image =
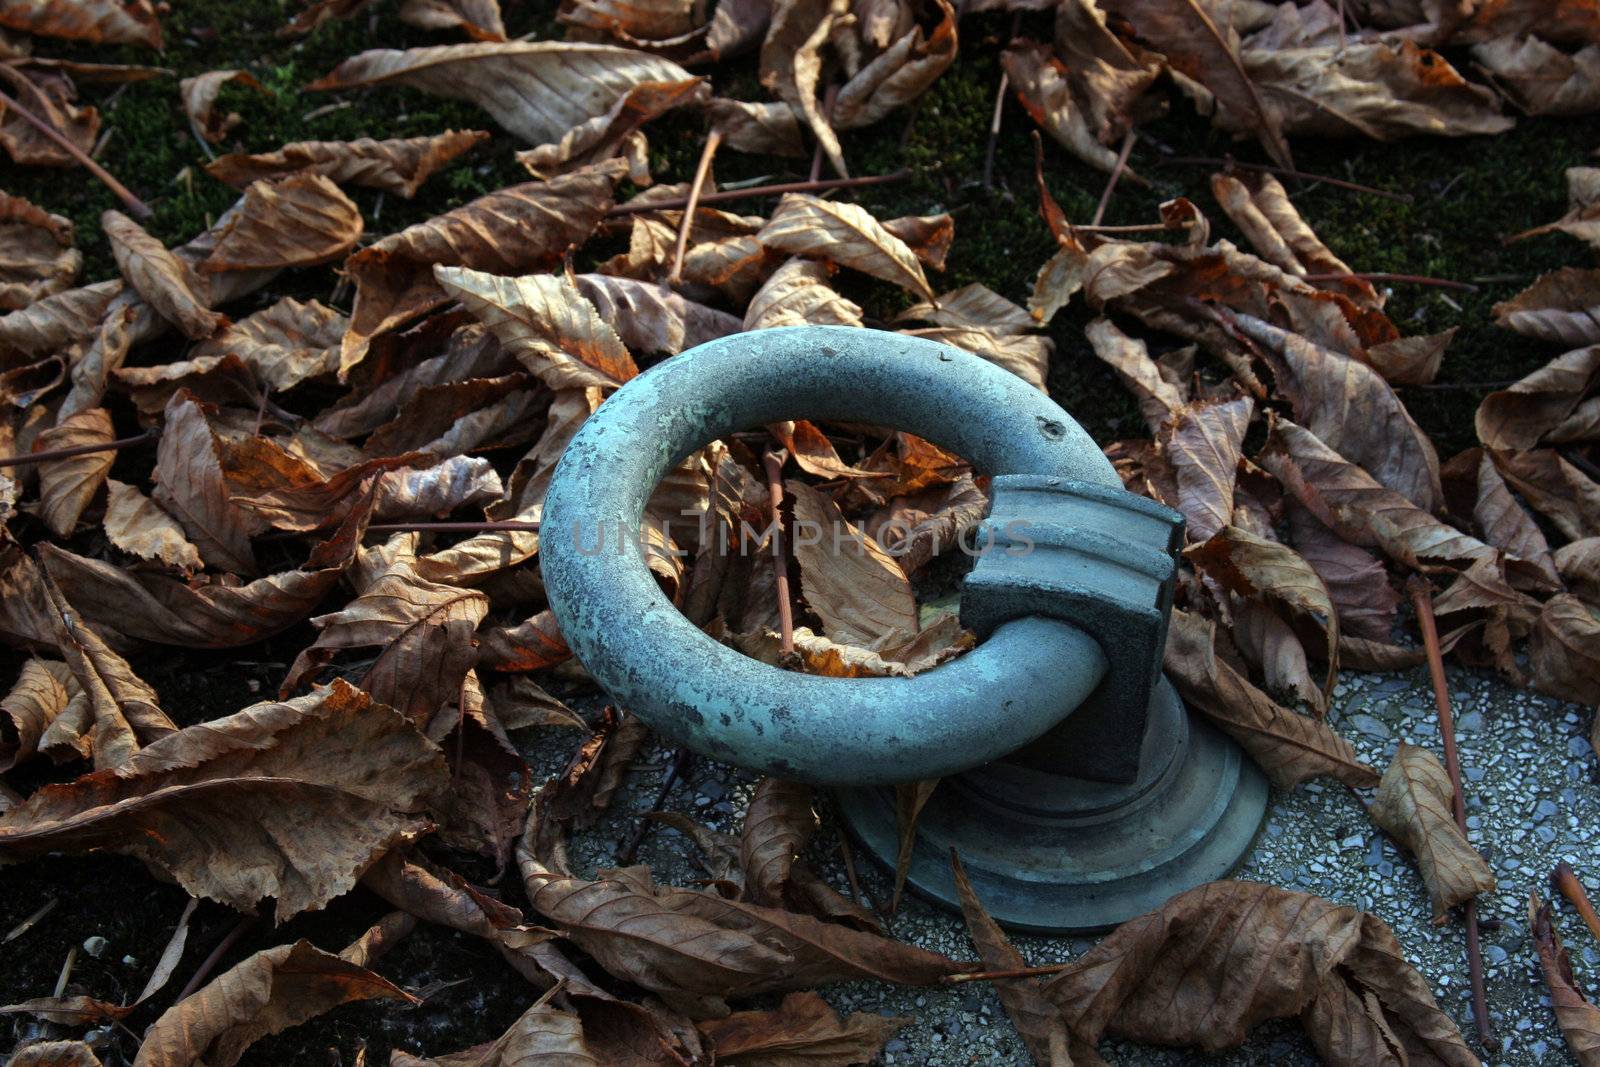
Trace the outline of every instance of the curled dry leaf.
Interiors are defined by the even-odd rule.
[[[1399,598],[1390,583],[1382,562],[1371,553],[1342,539],[1302,506],[1295,504],[1289,508],[1290,539],[1294,548],[1320,577],[1338,614],[1342,648],[1350,637],[1387,642],[1392,632]]]
[[[795,533],[793,549],[801,571],[801,588],[808,605],[822,619],[826,635],[834,641],[874,649],[901,644],[918,634],[919,626],[915,595],[899,563],[861,530],[848,522],[829,498],[809,485],[790,480],[785,486],[786,495],[793,500]]]
[[[271,270],[315,265],[343,256],[359,239],[364,225],[358,208],[329,178],[315,173],[293,175],[274,181],[258,181],[250,185],[217,236],[210,254],[199,266],[204,271]]]
[[[781,101],[751,102],[713,96],[706,104],[707,117],[713,127],[722,131],[723,145],[736,151],[792,157],[803,157],[808,151],[793,109]]]
[[[1341,1067],[1400,1061],[1395,1049],[1409,1050],[1409,1061],[1478,1067],[1453,1021],[1440,1010],[1423,978],[1405,959],[1390,928],[1374,916],[1306,894],[1243,881],[1219,881],[1179,894],[1160,909],[1125,923],[1043,987],[1046,995],[1059,1006],[1075,1037],[1091,1045],[1107,1035],[1130,1041],[1215,1051],[1240,1045],[1255,1025],[1270,1018],[1299,1018],[1323,1062]]]
[[[835,291],[828,283],[830,264],[796,257],[777,269],[750,300],[743,324],[746,331],[786,326],[817,325],[863,325],[861,308]]]
[[[1573,972],[1569,957],[1556,930],[1550,905],[1542,902],[1536,892],[1529,892],[1529,929],[1534,941],[1554,1012],[1569,1049],[1582,1067],[1593,1067],[1600,1062],[1600,1010],[1585,997]]]
[[[219,458],[217,439],[199,402],[182,389],[174,394],[166,409],[164,429],[159,441],[154,478],[157,483],[153,494],[155,501],[184,527],[202,557],[210,566],[242,574],[254,574],[256,567],[244,513],[232,501]]]
[[[115,451],[105,450],[39,463],[40,495],[40,516],[56,536],[65,538],[73,532],[81,515],[105,481],[116,456]],[[33,451],[40,451],[107,444],[115,437],[110,415],[105,409],[97,407],[71,414],[54,426],[39,433],[34,440]]]
[[[1600,342],[1600,269],[1564,267],[1540,276],[1533,284],[1510,300],[1497,303],[1493,309],[1497,324],[1530,337],[1575,348]]]
[[[1071,1067],[1073,1060],[1069,1053],[1070,1036],[1063,1013],[1042,992],[1043,981],[1035,976],[995,980],[994,988],[1016,1030],[1039,1067]],[[972,886],[959,857],[952,853],[953,875],[969,936],[977,949],[984,968],[989,971],[1012,971],[1027,968],[1027,961],[1013,946],[1001,928],[986,911]],[[1079,1058],[1086,1063],[1093,1063],[1092,1052]]]
[[[237,356],[262,384],[275,391],[285,391],[306,380],[333,374],[337,369],[340,340],[348,323],[344,315],[314,300],[304,302],[287,298],[223,328],[219,333],[195,347],[185,365],[193,364],[198,370],[229,355]],[[136,387],[144,381],[126,368],[115,375],[123,384]]]
[[[73,229],[70,221],[60,216],[47,213],[24,199],[0,192],[0,245],[6,250],[0,258],[0,312],[13,311],[26,307],[40,298],[67,289],[82,266],[82,255],[73,247]]]
[[[503,277],[465,268],[437,266],[433,275],[444,292],[458,299],[500,340],[502,347],[554,390],[595,386],[616,388],[639,373],[624,343],[593,304],[583,297],[565,275],[550,274]]]
[[[1495,467],[1508,483],[1532,508],[1545,516],[1565,536],[1574,540],[1600,534],[1600,485],[1585,475],[1553,449],[1537,449],[1521,452],[1489,451]]]
[[[841,175],[847,174],[838,137],[823,111],[820,94],[824,58],[823,50],[831,35],[849,16],[846,0],[786,0],[773,4],[770,25],[760,49],[760,79],[763,86],[777,95],[810,129],[835,170]]]
[[[1600,426],[1600,401],[1583,402],[1600,381],[1600,343],[1566,353],[1503,390],[1486,395],[1475,416],[1478,439],[1489,449],[1528,450],[1542,442],[1557,443],[1594,437]]]
[[[1351,745],[1322,722],[1280,707],[1217,655],[1214,623],[1195,614],[1174,610],[1165,655],[1165,669],[1185,700],[1240,743],[1279,788],[1290,788],[1307,778],[1326,775],[1352,786],[1367,787],[1378,784],[1379,774],[1359,759]]]
[[[15,1052],[8,1061],[8,1067],[102,1067],[102,1062],[88,1044],[75,1040],[59,1041],[42,1041],[26,1046]]]
[[[417,999],[361,965],[300,940],[253,954],[168,1010],[146,1031],[134,1067],[232,1067],[257,1040],[308,1021],[342,1004],[380,998],[416,1005]]]
[[[1269,174],[1248,173],[1242,176],[1220,173],[1211,177],[1212,194],[1229,217],[1241,230],[1262,258],[1292,275],[1351,274],[1351,269],[1326,246],[1305,221],[1277,179]],[[1361,305],[1375,309],[1383,303],[1369,281],[1352,277],[1349,281],[1322,282]]]
[[[1473,516],[1486,542],[1505,551],[1507,572],[1521,585],[1551,592],[1561,589],[1561,581],[1544,534],[1533,518],[1512,493],[1489,455],[1479,454],[1476,475],[1477,498],[1473,506]]]
[[[498,0],[405,0],[400,13],[401,21],[420,28],[438,30],[459,30],[475,41],[504,42],[507,38]]]
[[[1084,330],[1096,356],[1113,368],[1121,382],[1138,400],[1141,413],[1153,434],[1158,433],[1165,422],[1184,408],[1187,396],[1182,388],[1165,377],[1143,341],[1128,336],[1108,319],[1102,317],[1092,320]],[[1233,458],[1215,472],[1227,478],[1226,500],[1219,498],[1218,503],[1226,503],[1225,515],[1231,515],[1233,468],[1237,465],[1239,444],[1242,440],[1242,425],[1237,441],[1231,447]],[[1201,539],[1210,534],[1196,531],[1206,529],[1206,523],[1196,521],[1200,516],[1187,514],[1191,532]],[[1248,422],[1249,410],[1244,411],[1244,423]],[[1234,419],[1227,419],[1225,424],[1231,428]]]
[[[1154,0],[1116,0],[1108,5],[1108,14],[1127,19],[1138,35],[1164,55],[1171,69],[1200,84],[1218,101],[1221,113],[1237,117],[1234,121],[1260,139],[1264,148],[1278,165],[1293,168],[1293,159],[1283,134],[1284,120],[1278,105],[1267,102],[1241,57],[1241,42],[1235,29],[1226,22],[1219,23],[1208,6],[1198,0],[1165,3]]]
[[[719,1061],[766,1065],[770,1067],[818,1067],[873,1062],[894,1032],[909,1024],[912,1020],[867,1013],[853,1013],[844,1021],[821,997],[808,991],[786,995],[777,1010],[737,1012],[726,1018],[699,1022],[696,1027],[712,1046]]]
[[[0,703],[0,713],[10,722],[10,731],[0,736],[0,771],[7,771],[32,757],[38,750],[40,740],[52,722],[67,709],[69,701],[81,691],[68,665],[60,661],[31,658],[24,662],[17,680]]]
[[[30,355],[42,355],[89,337],[101,322],[108,306],[125,289],[121,280],[110,280],[68,290],[38,299],[25,308],[0,317],[0,344]]]
[[[675,354],[711,340],[741,331],[740,319],[725,312],[684,298],[663,285],[600,274],[582,274],[573,279],[577,289],[587,301],[593,304],[601,319],[614,329],[628,350],[642,354],[660,353]]]
[[[257,180],[277,178],[296,173],[322,174],[335,182],[383,190],[409,200],[430,176],[490,137],[488,131],[449,131],[438,135],[382,140],[363,138],[352,141],[293,142],[269,154],[228,154],[208,163],[206,169],[211,176],[236,187],[244,187]]]
[[[1577,597],[1567,594],[1558,594],[1545,603],[1532,632],[1529,646],[1533,685],[1540,690],[1562,699],[1600,706],[1600,618]]]
[[[1364,547],[1377,547],[1398,563],[1421,570],[1439,570],[1463,566],[1495,552],[1490,546],[1445,524],[1394,491],[1380,484],[1362,468],[1344,459],[1307,430],[1284,419],[1277,419],[1259,461],[1318,519],[1352,543]]]
[[[787,193],[757,237],[764,246],[790,253],[825,259],[898,285],[930,301],[935,297],[919,261],[908,245],[889,231],[867,211],[857,205],[825,200],[804,193]]]
[[[164,318],[193,340],[200,340],[210,336],[226,321],[224,316],[209,310],[206,300],[194,291],[198,281],[189,265],[170,251],[135,222],[119,211],[109,210],[102,215],[101,223],[121,273],[128,284]]]
[[[1517,37],[1506,36],[1476,44],[1472,48],[1473,58],[1493,76],[1493,80],[1521,111],[1530,115],[1584,115],[1600,109],[1600,46],[1590,44],[1570,56],[1535,36]]]
[[[1592,537],[1572,542],[1555,551],[1553,558],[1561,577],[1570,591],[1581,599],[1593,606],[1600,607],[1600,537]]]
[[[0,0],[0,26],[40,36],[65,38],[95,44],[138,44],[157,49],[162,47],[162,32],[155,7],[147,0],[82,0],[72,3],[41,3],[34,0]]]
[[[620,156],[628,160],[630,180],[641,186],[650,185],[648,159],[634,158],[645,154],[645,138],[639,127],[670,110],[699,101],[705,96],[704,84],[699,78],[688,77],[676,82],[646,82],[632,87],[601,114],[568,130],[557,142],[517,153],[516,159],[535,177],[546,178],[589,164]]]
[[[107,849],[133,854],[172,876],[191,893],[246,910],[273,896],[279,921],[345,893],[373,858],[403,835],[421,830],[425,821],[417,814],[423,801],[449,784],[442,753],[403,718],[339,679],[329,687],[290,702],[262,704],[174,733],[133,754],[120,766],[65,784],[45,786],[0,818],[0,858],[19,859],[48,853]]]
[[[499,124],[533,146],[557,141],[570,129],[606,113],[628,90],[645,83],[681,83],[693,77],[675,63],[642,52],[605,45],[549,41],[502,43],[479,43],[400,50],[376,49],[354,56],[308,87],[313,90],[348,89],[381,84],[401,85],[476,104],[491,114]]]
[[[1416,856],[1433,905],[1433,922],[1439,925],[1448,919],[1448,910],[1495,888],[1495,880],[1486,863],[1461,833],[1452,814],[1453,786],[1444,765],[1428,750],[1402,743],[1381,781],[1369,811],[1374,821]]]
[[[207,142],[218,143],[241,122],[238,114],[218,115],[214,110],[222,86],[234,82],[262,93],[270,93],[253,75],[243,70],[230,69],[207,72],[198,76],[184,79],[180,82],[180,93],[184,107],[193,127]]]
[[[420,1058],[398,1050],[392,1053],[390,1067],[521,1067],[525,1065],[550,1065],[554,1067],[602,1067],[585,1038],[580,1016],[552,1008],[541,999],[521,1015],[501,1037],[490,1043],[436,1058]]]
[[[1167,457],[1171,465],[1177,488],[1176,507],[1185,515],[1189,538],[1202,542],[1233,522],[1236,479],[1244,440],[1255,402],[1246,395],[1219,402],[1199,402],[1180,406],[1162,429]]]
[[[796,860],[817,828],[818,820],[813,810],[811,788],[805,784],[766,777],[757,784],[745,813],[740,838],[740,866],[743,872],[745,898],[757,904],[783,906],[785,888]]]
[[[878,122],[894,110],[918,98],[955,60],[958,43],[956,12],[949,0],[936,0],[931,6],[940,19],[930,31],[914,24],[861,68],[840,87],[827,120],[837,129],[854,129]]]
[[[586,240],[611,204],[611,191],[619,174],[614,167],[601,165],[543,182],[526,183],[497,191],[437,217],[384,238],[350,256],[345,267],[357,290],[350,326],[341,345],[340,378],[364,358],[372,338],[448,301],[433,277],[435,264],[458,265],[505,275],[554,265],[571,245]]]

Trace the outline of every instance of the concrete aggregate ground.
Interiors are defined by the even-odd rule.
[[[1569,862],[1592,889],[1600,891],[1600,766],[1588,739],[1590,711],[1515,688],[1486,672],[1450,668],[1470,837],[1493,868],[1499,887],[1479,900],[1490,1011],[1496,1042],[1482,1054],[1486,1065],[1573,1065],[1554,1018],[1527,927],[1527,895],[1534,887],[1549,899],[1548,873],[1560,859]],[[1437,928],[1416,865],[1372,825],[1356,797],[1335,782],[1310,782],[1291,792],[1274,791],[1265,826],[1236,876],[1303,891],[1371,911],[1389,924],[1443,1006],[1469,1036],[1471,1025],[1463,927],[1458,920]],[[1030,1062],[992,990],[977,984],[950,989],[910,989],[860,982],[822,990],[836,1008],[909,1017],[912,1021],[888,1044],[881,1063],[920,1067],[1026,1064]],[[1441,751],[1427,671],[1423,668],[1392,675],[1344,674],[1328,718],[1370,763],[1385,768],[1402,741]],[[1216,1055],[1105,1043],[1100,1050],[1111,1062],[1126,1065],[1300,1065],[1318,1060],[1293,1020],[1259,1026],[1242,1048]],[[645,754],[607,820],[574,841],[573,863],[590,870],[614,864],[617,844],[657,791],[670,753],[659,749]],[[666,804],[719,829],[736,832],[754,780],[742,771],[701,760]],[[960,919],[914,899],[905,904],[891,926],[894,936],[961,959],[974,953]],[[656,829],[638,854],[662,879],[682,884],[701,876],[691,861],[692,845],[671,831]],[[1581,984],[1600,990],[1600,951],[1571,909],[1557,903],[1559,927]],[[840,889],[847,888],[837,827],[823,804],[824,824],[812,847],[812,864]],[[1032,964],[1072,959],[1095,943],[1091,938],[1018,937],[1015,942]],[[864,891],[886,902],[890,880],[858,854],[856,866]],[[535,754],[549,762],[561,746],[540,744]]]

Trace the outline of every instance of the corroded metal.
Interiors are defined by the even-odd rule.
[[[545,587],[564,636],[598,683],[665,737],[741,767],[837,786],[846,820],[877,860],[891,862],[895,852],[892,792],[871,786],[951,775],[924,811],[911,885],[937,901],[953,903],[945,856],[955,846],[997,917],[1019,928],[1054,930],[1106,926],[1229,868],[1249,845],[1264,810],[1265,782],[1230,741],[1190,720],[1159,672],[1181,531],[1178,514],[1126,492],[1098,447],[1065,412],[1012,374],[964,352],[923,339],[851,328],[806,327],[749,332],[714,341],[665,361],[625,385],[580,427],[558,464],[545,504],[540,551]],[[665,598],[630,538],[618,552],[616,531],[638,532],[648,498],[662,477],[693,450],[731,432],[798,417],[863,422],[912,432],[961,455],[993,480],[993,508],[979,539],[987,548],[963,588],[962,620],[985,637],[969,654],[911,678],[834,679],[782,671],[743,656],[703,634]]]

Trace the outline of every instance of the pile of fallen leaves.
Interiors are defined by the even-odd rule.
[[[583,680],[548,610],[538,578],[539,516],[556,460],[580,423],[643,366],[720,336],[778,326],[869,323],[833,279],[848,270],[904,291],[890,328],[968,349],[1043,389],[1054,351],[1041,326],[1077,300],[1094,312],[1087,340],[1135,394],[1151,435],[1107,448],[1128,487],[1182,511],[1189,533],[1166,667],[1190,704],[1239,740],[1280,788],[1323,775],[1374,793],[1371,817],[1417,856],[1439,922],[1494,881],[1451,817],[1451,780],[1433,754],[1406,745],[1380,774],[1322,719],[1340,667],[1385,671],[1421,663],[1401,596],[1430,596],[1451,655],[1565,698],[1600,703],[1600,490],[1591,453],[1600,425],[1600,270],[1563,269],[1496,309],[1504,326],[1571,350],[1481,405],[1477,448],[1442,461],[1393,388],[1432,380],[1451,335],[1408,337],[1384,313],[1385,295],[1320,241],[1269,167],[1216,173],[1209,193],[1254,251],[1212,238],[1204,210],[1185,198],[1163,203],[1151,242],[1066,218],[1039,180],[1043,215],[1059,246],[1022,305],[977,283],[941,294],[933,283],[955,235],[949,214],[879,219],[813,180],[787,192],[719,189],[710,171],[718,148],[799,157],[848,175],[839,135],[913,101],[957,58],[957,13],[946,1],[723,0],[715,6],[564,1],[565,41],[508,41],[495,0],[406,0],[401,18],[471,43],[360,53],[313,85],[331,91],[397,84],[471,101],[520,143],[530,179],[394,233],[374,235],[345,185],[407,196],[489,133],[288,144],[266,155],[222,155],[206,169],[241,195],[214,226],[171,249],[140,227],[138,198],[101,219],[120,276],[81,286],[72,226],[43,207],[0,193],[0,455],[0,634],[27,657],[0,708],[0,771],[57,779],[24,795],[0,779],[0,861],[102,849],[133,855],[192,895],[284,921],[363,885],[396,910],[337,955],[300,941],[257,953],[156,1013],[183,948],[180,935],[135,1001],[58,994],[13,1008],[99,1036],[19,1049],[13,1064],[91,1064],[132,1051],[137,1065],[232,1064],[257,1040],[355,999],[418,1000],[373,968],[420,921],[470,934],[529,981],[528,1011],[495,1043],[429,1060],[397,1051],[391,1063],[848,1064],[869,1061],[903,1020],[835,1015],[813,988],[860,978],[920,985],[1023,963],[967,892],[976,961],[955,961],[890,938],[882,916],[800,859],[818,822],[805,786],[762,781],[736,836],[656,811],[700,851],[705,882],[663,886],[643,867],[575,873],[566,838],[606,811],[649,732],[624,709],[583,716],[547,690]],[[1568,114],[1600,108],[1600,19],[1592,5],[1226,4],[1181,0],[967,5],[1054,10],[1054,42],[1012,41],[1004,69],[1030,115],[1080,159],[1132,183],[1133,130],[1175,86],[1223,128],[1253,134],[1287,174],[1290,135],[1492,134],[1509,126],[1493,90],[1464,80],[1432,47],[1465,46],[1495,86],[1526,112]],[[988,503],[986,478],[958,457],[904,432],[794,421],[711,442],[666,477],[649,506],[642,548],[663,589],[696,624],[749,654],[786,667],[845,676],[914,674],[971,646],[938,594]],[[1303,894],[1226,881],[1199,888],[1124,926],[1054,977],[1001,979],[998,990],[1040,1064],[1093,1063],[1101,1037],[1225,1049],[1265,1018],[1297,1017],[1329,1062],[1477,1062],[1380,919]],[[91,165],[99,115],[76,101],[76,83],[154,77],[160,70],[34,58],[32,35],[160,46],[160,15],[148,1],[0,0],[0,142],[19,165]],[[245,649],[309,620],[315,631],[272,700],[180,729],[126,658],[138,650]],[[654,184],[644,126],[671,109],[699,109],[712,129],[693,182]],[[581,731],[566,771],[538,787],[510,732],[541,724]],[[859,553],[792,538],[783,552],[751,552],[736,532],[772,521],[847,529]],[[219,89],[250,74],[216,70],[180,86],[197,138],[224,139]],[[1571,214],[1547,227],[1600,245],[1600,170],[1574,170]],[[719,97],[701,68],[754,50],[767,100]],[[1593,1020],[1551,935],[1540,940],[1563,1026],[1576,1033]],[[316,0],[285,31],[358,14],[367,0]],[[339,273],[328,301],[259,298],[289,277],[304,290]],[[493,865],[492,891],[450,869],[464,855]],[[905,789],[905,847],[932,782]],[[110,478],[114,461],[153,453],[135,482]]]

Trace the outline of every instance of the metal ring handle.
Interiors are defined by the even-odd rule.
[[[910,678],[842,679],[790,673],[753,660],[703,634],[663,595],[638,553],[580,552],[598,529],[636,531],[651,493],[664,475],[696,449],[728,433],[799,417],[861,422],[912,432],[962,456],[987,475],[1040,474],[1120,488],[1120,480],[1100,449],[1069,415],[1022,379],[967,352],[924,339],[849,327],[791,327],[750,332],[712,341],[663,362],[624,385],[581,426],[557,464],[541,521],[541,568],[550,606],[570,647],[600,685],[664,736],[691,749],[739,766],[820,784],[883,784],[943,776],[996,760],[1042,735],[1082,703],[1101,681],[1109,666],[1098,641],[1073,625],[1039,616],[1005,622],[967,655]]]

